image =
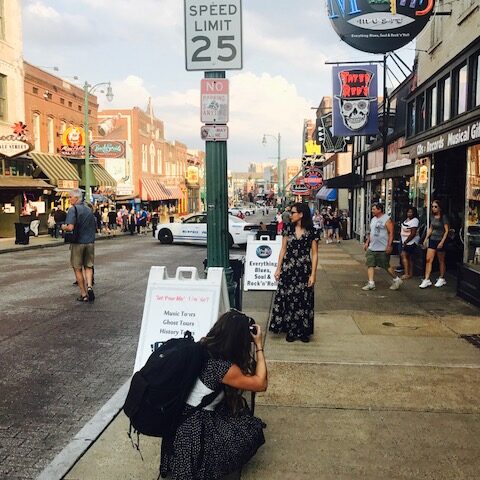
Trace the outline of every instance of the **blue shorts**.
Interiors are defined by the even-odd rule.
[[[438,246],[440,242],[440,240],[435,240],[429,239],[428,246],[429,249],[433,249],[437,251],[438,252],[442,252],[445,250],[443,244],[443,247],[439,248]]]
[[[414,244],[402,246],[404,245],[400,244],[401,248],[401,251],[403,251],[410,255],[412,255],[415,253],[415,249],[416,245]]]

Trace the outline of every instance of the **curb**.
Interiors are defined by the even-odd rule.
[[[110,399],[75,436],[71,442],[59,453],[55,457],[52,461],[40,474],[36,480],[62,480],[86,452],[97,440],[121,411],[132,379],[130,377],[125,384],[117,390],[117,391]]]
[[[63,242],[59,242],[57,243],[52,243],[33,245],[26,245],[22,247],[16,247],[10,248],[0,249],[0,254],[19,252],[27,250],[31,250],[58,247],[66,244]],[[130,235],[126,233],[121,235],[107,236],[102,236],[96,237],[95,242],[103,240],[112,239],[118,237],[122,237]]]

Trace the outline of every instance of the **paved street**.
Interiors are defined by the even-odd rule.
[[[0,373],[0,479],[33,479],[126,380],[132,371],[143,307],[146,284],[149,270],[152,265],[166,265],[171,273],[179,265],[194,265],[201,270],[206,251],[204,247],[180,245],[163,246],[151,237],[126,236],[96,243],[95,303],[91,305],[75,301],[79,289],[73,286],[73,272],[68,266],[68,246],[15,252],[1,255],[0,284],[1,288],[0,355],[2,366]]]

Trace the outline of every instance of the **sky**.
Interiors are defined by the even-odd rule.
[[[200,84],[204,72],[185,71],[184,1],[180,0],[79,0],[72,2],[61,0],[22,0],[23,14],[24,56],[26,61],[80,85],[111,81],[115,98],[110,104],[102,94],[97,92],[100,108],[130,108],[136,106],[145,109],[151,96],[156,117],[164,121],[166,140],[183,142],[191,149],[205,150],[205,143],[200,137]],[[282,158],[300,158],[302,153],[302,133],[304,119],[315,119],[315,110],[323,96],[331,95],[331,65],[326,65],[325,61],[378,60],[382,57],[357,51],[340,40],[333,30],[327,17],[325,0],[242,0],[243,69],[226,72],[230,85],[229,114],[228,169],[235,171],[247,171],[249,163],[276,163],[278,133]],[[397,53],[409,64],[413,64],[414,44],[409,44]],[[262,144],[263,134],[267,134],[267,144]]]

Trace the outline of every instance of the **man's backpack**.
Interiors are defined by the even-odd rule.
[[[185,337],[168,340],[151,354],[143,368],[134,374],[130,386],[123,409],[130,421],[130,433],[132,427],[139,433],[156,437],[161,437],[174,432],[182,419],[182,412],[186,401],[201,371],[204,362],[207,358],[207,352],[204,346],[195,342],[190,332],[186,332]]]

